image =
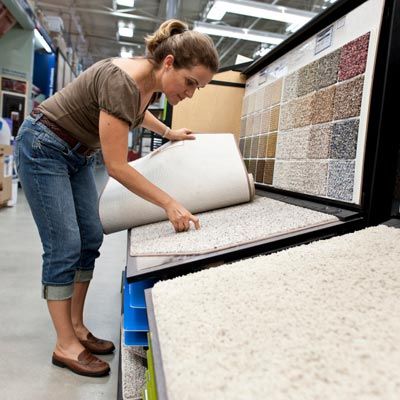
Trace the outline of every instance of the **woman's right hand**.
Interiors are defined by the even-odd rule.
[[[166,213],[170,221],[174,227],[176,232],[182,232],[190,230],[190,221],[194,224],[196,230],[200,229],[200,225],[199,218],[191,214],[188,210],[175,200],[171,200],[165,208]]]

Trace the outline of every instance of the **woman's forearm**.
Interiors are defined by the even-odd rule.
[[[151,112],[147,110],[145,113],[145,116],[142,123],[142,126],[164,137],[167,132],[168,134],[169,128],[165,124],[154,116]]]

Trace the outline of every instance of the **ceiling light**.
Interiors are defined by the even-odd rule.
[[[216,36],[227,37],[257,42],[262,43],[268,43],[276,45],[280,43],[288,37],[285,35],[270,32],[266,32],[254,30],[245,29],[233,27],[224,26],[201,22],[194,22],[194,30],[211,35]]]
[[[122,47],[120,52],[120,56],[123,58],[130,58],[132,57],[134,53],[133,49],[127,49],[124,47]]]
[[[279,21],[287,23],[300,23],[303,25],[306,23],[316,15],[316,13],[285,7],[272,5],[254,1],[238,0],[216,0],[210,10],[207,16],[208,19],[221,20],[227,12],[237,14],[250,16],[260,18]]]
[[[126,24],[124,22],[120,21],[118,24],[118,32],[119,36],[130,37],[132,38],[134,35],[134,26],[132,23]]]
[[[45,50],[48,53],[52,53],[52,50],[50,46],[39,31],[37,30],[39,29],[34,29],[34,35],[37,40],[40,44]]]
[[[116,4],[121,6],[130,7],[134,7],[134,0],[116,0]]]

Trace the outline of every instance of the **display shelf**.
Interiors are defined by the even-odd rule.
[[[128,346],[148,346],[147,335],[149,328],[146,311],[146,307],[144,295],[144,290],[154,285],[155,280],[143,280],[132,283],[128,283],[125,273],[123,279],[123,322],[122,322],[124,334],[124,343]]]

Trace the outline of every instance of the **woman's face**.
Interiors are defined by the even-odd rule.
[[[164,73],[162,79],[162,91],[166,96],[170,105],[175,105],[186,98],[191,98],[196,90],[201,88],[211,81],[213,74],[206,66],[198,65],[188,69],[185,68],[177,69],[173,67],[173,56],[167,56],[167,57],[172,57],[172,62],[164,62]]]

